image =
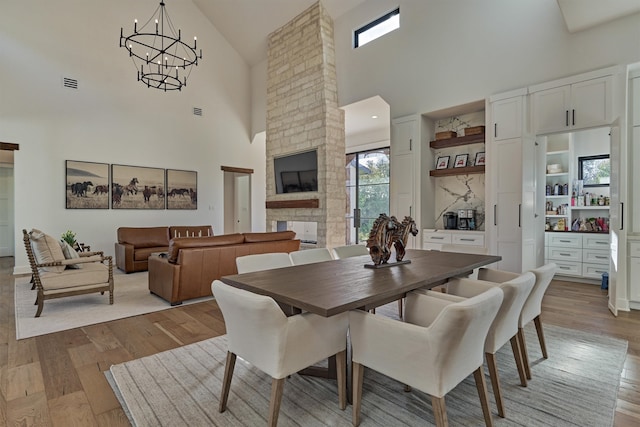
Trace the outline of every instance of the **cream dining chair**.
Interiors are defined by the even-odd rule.
[[[220,413],[226,410],[236,358],[238,356],[272,377],[268,422],[268,426],[276,426],[286,377],[331,356],[336,355],[339,408],[346,409],[346,341],[348,325],[348,312],[325,318],[308,312],[287,318],[272,298],[232,287],[216,279],[212,284],[212,292],[222,312],[227,332],[228,350],[219,407]]]
[[[495,355],[506,343],[510,341],[521,384],[525,388],[527,384],[526,375],[521,352],[517,335],[519,318],[526,300],[530,294],[535,282],[535,277],[533,273],[527,272],[501,283],[496,283],[483,280],[477,280],[465,278],[458,278],[450,280],[446,285],[447,293],[420,290],[416,292],[424,292],[428,295],[439,298],[456,301],[466,298],[472,298],[494,287],[502,289],[504,296],[500,309],[487,334],[484,349],[499,416],[505,418],[504,402],[500,385]]]
[[[492,423],[483,367],[483,350],[486,334],[501,304],[503,293],[499,288],[493,287],[476,297],[454,302],[415,292],[408,293],[406,299],[406,321],[402,322],[360,311],[350,311],[349,316],[349,331],[352,345],[353,397],[353,426],[359,426],[361,418],[364,366],[374,370],[430,395],[436,426],[448,426],[444,396],[473,372],[486,425],[491,427]]]
[[[286,267],[292,266],[291,260],[288,253],[266,253],[262,254],[255,254],[242,256],[236,258],[236,266],[239,274]]]
[[[296,251],[289,253],[290,258],[293,265],[300,265],[333,260],[333,257],[329,249],[325,248],[311,248],[313,249],[308,249]]]
[[[524,305],[519,319],[518,330],[518,338],[521,351],[527,379],[531,379],[531,372],[524,332],[524,328],[529,322],[533,321],[536,329],[538,338],[544,360],[548,358],[548,356],[541,319],[540,320],[542,299],[557,269],[556,263],[550,263],[538,268],[530,270],[536,277],[534,286]],[[486,268],[481,268],[478,272],[478,278],[484,280],[495,282],[503,282],[512,279],[518,275],[515,273]]]

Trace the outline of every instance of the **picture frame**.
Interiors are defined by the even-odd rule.
[[[166,169],[167,209],[178,210],[193,210],[197,209],[197,171],[191,171],[171,169]]]
[[[467,165],[469,155],[467,154],[460,154],[455,156],[454,168],[457,168],[466,167]]]
[[[65,160],[65,187],[66,209],[108,209],[109,207],[110,181],[109,172],[109,164],[103,163],[90,162],[70,160]]]
[[[450,156],[440,156],[442,157],[438,157],[436,163],[436,169],[438,170],[443,169],[447,169],[449,165]]]
[[[475,160],[474,165],[477,166],[484,166],[485,164],[485,152],[477,152],[475,156]]]
[[[166,190],[165,177],[165,170],[161,168],[121,165],[111,164],[111,209],[165,209]]]

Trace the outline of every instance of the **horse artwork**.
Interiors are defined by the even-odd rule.
[[[165,181],[165,170],[161,168],[155,168],[138,166],[118,165],[111,165],[111,188],[112,196],[111,205],[112,209],[165,209],[165,199],[164,195]]]
[[[390,217],[385,214],[380,214],[373,224],[367,242],[367,246],[374,265],[366,265],[366,267],[375,268],[411,262],[403,259],[406,253],[406,245],[409,233],[414,236],[418,234],[418,229],[413,219],[407,215],[400,223],[394,215]],[[396,250],[396,263],[388,263],[392,252],[392,246]]]
[[[66,160],[65,188],[66,204],[66,209],[108,209],[109,205],[109,196],[108,192],[109,178],[109,165],[104,163],[97,163],[80,161]]]

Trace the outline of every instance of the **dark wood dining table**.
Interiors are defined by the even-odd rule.
[[[418,288],[438,286],[450,278],[469,274],[476,268],[488,265],[501,260],[501,256],[424,250],[408,249],[404,258],[408,263],[379,268],[366,268],[365,264],[372,265],[371,258],[367,255],[343,259],[227,276],[220,279],[228,285],[271,297],[290,315],[302,310],[327,317],[355,309],[369,310],[404,297],[406,293]]]

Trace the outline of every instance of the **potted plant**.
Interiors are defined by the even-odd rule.
[[[76,237],[76,233],[70,230],[68,230],[61,235],[61,239],[66,242],[72,247],[75,248],[77,244]]]

